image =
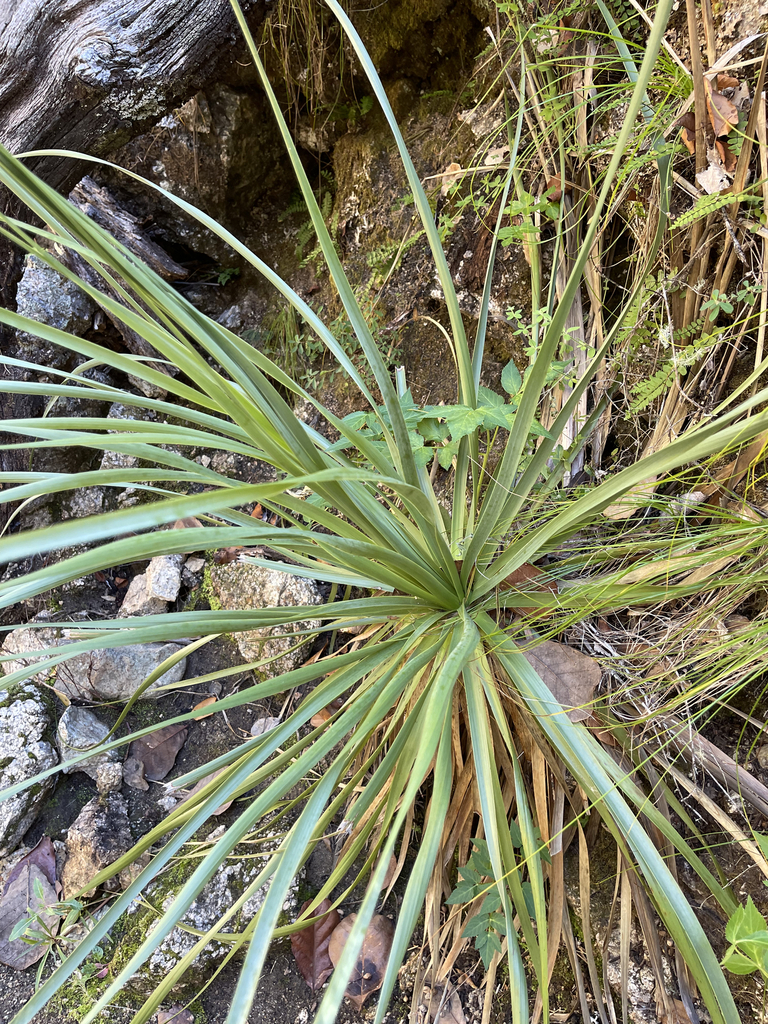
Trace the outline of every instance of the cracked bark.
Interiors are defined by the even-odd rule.
[[[215,82],[237,79],[236,57],[243,47],[229,0],[57,0],[54,4],[35,0],[0,0],[0,142],[13,153],[52,148],[65,149],[106,157],[198,91]],[[66,194],[85,173],[84,162],[60,157],[31,158],[28,165],[56,189]],[[13,309],[22,255],[9,243],[0,238],[0,304]],[[3,419],[36,415],[40,402],[23,396],[0,395],[0,415]],[[22,470],[25,453],[0,451],[0,470]],[[264,0],[240,0],[253,28],[262,18],[265,7]],[[24,215],[16,198],[0,188],[0,210],[15,216]],[[14,333],[0,326],[0,353],[13,354]],[[11,510],[0,504],[0,527]]]

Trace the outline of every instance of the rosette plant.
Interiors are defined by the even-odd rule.
[[[565,451],[559,440],[614,342],[665,233],[670,160],[660,152],[661,202],[654,240],[638,265],[635,284],[602,344],[576,376],[546,432],[536,428],[540,404],[592,246],[609,210],[636,127],[672,3],[661,0],[629,98],[621,133],[588,213],[582,245],[558,302],[550,295],[547,320],[511,403],[479,387],[495,248],[491,256],[479,322],[470,344],[428,200],[372,63],[347,14],[329,0],[392,130],[429,245],[450,320],[450,348],[459,376],[457,403],[475,423],[461,434],[450,471],[451,501],[439,500],[425,461],[436,454],[419,432],[402,373],[391,380],[347,278],[240,10],[233,0],[334,281],[375,388],[370,386],[317,313],[237,238],[180,198],[169,197],[264,275],[318,336],[358,391],[367,419],[339,419],[260,351],[206,316],[6,151],[0,151],[0,179],[46,227],[3,218],[3,234],[77,284],[146,341],[178,374],[0,309],[2,322],[163,390],[167,397],[155,398],[25,363],[28,383],[0,380],[2,392],[98,399],[156,413],[152,421],[65,418],[52,407],[44,419],[6,421],[4,428],[29,449],[74,445],[136,455],[144,467],[69,474],[4,473],[1,500],[8,503],[88,486],[142,487],[148,500],[132,507],[0,538],[0,557],[7,561],[48,553],[45,567],[0,584],[3,607],[109,566],[176,552],[267,545],[278,556],[269,565],[364,595],[310,610],[327,631],[358,629],[358,645],[223,698],[217,711],[315,682],[289,717],[181,781],[219,774],[108,871],[109,876],[147,850],[152,858],[13,1020],[28,1023],[116,924],[132,900],[173,860],[223,802],[249,794],[225,832],[210,848],[139,948],[108,983],[83,1024],[94,1021],[158,947],[241,840],[270,831],[284,836],[242,898],[173,971],[132,1019],[146,1022],[208,941],[219,935],[244,961],[227,1022],[245,1024],[274,936],[291,930],[280,915],[291,884],[321,837],[340,830],[346,835],[335,868],[303,920],[354,870],[363,895],[346,946],[319,1004],[316,1021],[335,1019],[393,856],[408,869],[375,1019],[382,1021],[415,929],[422,924],[434,955],[467,910],[443,908],[476,837],[488,843],[484,891],[492,894],[509,967],[512,1020],[549,1019],[548,984],[562,929],[562,831],[596,813],[615,839],[627,869],[677,946],[680,993],[692,1013],[696,988],[714,1022],[737,1024],[737,1010],[714,951],[676,881],[675,858],[684,857],[728,915],[737,904],[628,764],[594,727],[595,714],[575,722],[525,654],[579,618],[692,593],[680,575],[710,558],[722,543],[724,526],[701,527],[694,545],[672,515],[640,540],[600,514],[686,467],[752,440],[768,427],[767,392],[727,403],[657,452],[579,492],[562,489],[563,476],[603,409],[597,404]],[[4,680],[6,684],[93,648],[184,638],[183,654],[214,636],[259,627],[287,627],[308,617],[306,608],[269,608],[255,611],[190,611],[108,621]],[[179,454],[186,447],[243,454],[274,466],[277,481],[249,486]],[[515,183],[526,93],[525,48],[519,49],[519,109],[510,122],[511,153],[501,210]],[[104,294],[74,275],[55,255],[59,245],[77,251],[112,289]],[[296,418],[285,394],[310,401],[337,433],[330,439]],[[227,923],[250,894],[266,886],[261,910],[241,934],[227,933]],[[764,529],[742,522],[729,527],[740,558],[758,550]],[[281,516],[279,529],[244,512],[253,501]],[[202,525],[174,531],[161,528],[192,516]],[[314,728],[312,716],[333,705],[331,718]],[[499,430],[493,452],[484,443],[486,430]],[[55,553],[85,545],[85,550],[59,558]],[[529,567],[549,559],[544,576]]]

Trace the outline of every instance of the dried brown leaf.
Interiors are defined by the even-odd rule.
[[[594,659],[566,645],[551,641],[545,641],[534,648],[523,652],[525,657],[552,693],[556,701],[565,708],[569,718],[576,722],[588,719],[591,713],[589,708],[601,676],[600,666]],[[557,708],[553,708],[551,712],[556,713]]]
[[[510,573],[500,585],[499,589],[504,591],[515,590],[544,593],[548,592],[557,593],[557,585],[553,580],[540,580],[544,574],[541,569],[530,563],[525,563]],[[516,611],[523,613],[531,614],[541,610],[534,606],[527,606],[522,603],[518,605],[513,605]],[[525,596],[521,594],[521,603]]]
[[[716,139],[714,144],[722,162],[726,173],[730,174],[734,174],[738,161],[736,156],[730,149],[727,142]]]
[[[671,1012],[667,1012],[661,1000],[656,1004],[659,1024],[689,1024],[690,1018],[683,1002],[675,998],[671,998]]]
[[[333,965],[328,950],[332,934],[340,922],[340,917],[337,910],[331,908],[331,901],[325,898],[315,910],[313,915],[317,918],[314,922],[301,930],[291,934],[291,948],[298,967],[307,984],[313,992],[317,991],[332,973]],[[302,915],[312,901],[306,901],[301,908]]]
[[[199,528],[203,526],[203,523],[195,517],[189,516],[176,520],[173,525],[172,529],[193,528]]]
[[[161,781],[173,767],[177,755],[186,740],[188,730],[185,725],[179,724],[164,727],[147,736],[132,742],[129,749],[129,756],[143,763],[145,780]]]
[[[397,870],[397,859],[393,853],[390,857],[385,876],[382,885],[382,890],[388,890],[396,876]]]
[[[733,103],[714,88],[709,80],[705,76],[704,80],[707,108],[715,137],[726,136],[738,123],[738,111]]]
[[[40,839],[37,845],[21,858],[11,871],[6,881],[5,891],[7,891],[11,884],[21,873],[27,864],[35,864],[42,870],[50,885],[55,887],[56,877],[56,858],[55,849],[50,838],[45,836]]]
[[[718,91],[722,93],[727,88],[738,88],[739,84],[739,80],[732,76],[721,73],[716,76],[716,87]]]
[[[158,1011],[157,1018],[157,1024],[194,1024],[195,1018],[191,1011],[180,1004],[174,1004],[167,1009],[162,1009]]]
[[[444,984],[438,984],[432,989],[428,984],[423,991],[422,1002],[427,1008],[424,1018],[424,1024],[467,1024],[457,989],[452,983],[448,982]]]
[[[16,970],[24,970],[41,959],[49,945],[47,941],[31,944],[20,938],[10,941],[10,935],[17,923],[30,916],[30,911],[40,914],[48,929],[55,934],[60,919],[56,916],[45,914],[43,909],[57,902],[57,894],[44,869],[35,861],[30,861],[28,854],[17,867],[19,871],[7,886],[0,903],[0,962]],[[34,891],[36,880],[42,886],[43,900],[39,900]]]
[[[374,915],[368,928],[345,993],[345,994],[359,1011],[367,998],[381,987],[391,948],[394,929],[393,922],[383,915]],[[351,914],[340,922],[332,934],[329,946],[329,955],[335,967],[337,965],[357,915]]]
[[[183,793],[179,806],[186,802],[203,789],[209,783],[222,773],[226,769],[220,769],[202,778],[191,790],[185,792],[180,789],[179,794]],[[217,816],[225,812],[231,805],[233,801],[230,800],[225,802],[215,809],[212,813]]]
[[[251,728],[250,732],[252,736],[260,736],[272,730],[281,724],[281,719],[278,717],[263,717],[255,720]]]
[[[219,549],[213,554],[213,562],[217,565],[227,564],[237,560],[241,552],[244,550],[242,546],[233,546]]]
[[[558,202],[562,199],[563,191],[567,194],[572,193],[572,184],[566,181],[564,191],[562,184],[560,174],[555,174],[547,179],[547,193],[551,201]]]
[[[207,707],[215,703],[217,699],[215,696],[210,696],[197,703],[192,709],[192,711],[198,711]],[[205,718],[210,717],[214,714],[214,712],[210,712],[204,715],[195,715],[195,720],[201,720]]]
[[[689,132],[687,128],[683,127],[681,130],[681,140],[688,150],[691,155],[695,155],[695,135]]]
[[[135,757],[128,756],[123,764],[123,779],[126,785],[132,788],[142,791],[147,791],[150,787],[144,776],[144,763]]]
[[[330,719],[333,713],[327,708],[323,708],[310,718],[310,725],[316,728],[322,725]]]

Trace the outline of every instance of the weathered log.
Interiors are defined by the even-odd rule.
[[[0,0],[0,142],[13,153],[42,148],[64,148],[102,156],[115,150],[208,83],[220,79],[224,70],[234,63],[240,38],[229,0],[58,0],[54,3],[42,3],[38,0]],[[47,158],[34,163],[35,171],[56,188],[66,191],[82,174],[81,164],[58,158]],[[243,8],[258,16],[261,0],[244,0]]]
[[[150,268],[167,280],[184,280],[189,273],[146,235],[138,218],[125,209],[106,187],[99,186],[87,175],[78,183],[70,194],[69,200]],[[59,245],[57,252],[59,260],[83,280],[122,305],[123,300],[118,291],[110,285],[74,250]],[[107,307],[101,306],[119,333],[128,352],[144,357],[157,357],[155,350]],[[136,380],[142,390],[149,394],[154,393],[154,388],[144,382]],[[154,368],[165,373],[173,373],[162,363],[154,363]]]
[[[56,147],[106,157],[205,86],[227,79],[242,44],[229,0],[17,0],[0,0],[0,142],[13,153]],[[30,160],[29,165],[47,182],[63,192],[68,192],[84,173],[83,161],[49,157]],[[22,269],[19,250],[0,238],[0,304],[13,309],[15,288]],[[33,416],[42,400],[21,396],[0,396],[0,417]],[[0,450],[0,471],[26,468],[23,452]],[[0,210],[17,217],[26,215],[15,198],[0,188]],[[250,22],[258,22],[265,8],[264,0],[240,0]],[[15,333],[0,326],[0,353],[13,355]],[[5,523],[9,508],[0,504],[0,527]]]

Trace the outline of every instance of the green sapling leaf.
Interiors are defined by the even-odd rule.
[[[510,360],[505,366],[501,376],[501,382],[502,386],[507,393],[513,396],[518,394],[522,387],[522,377],[513,360]]]

